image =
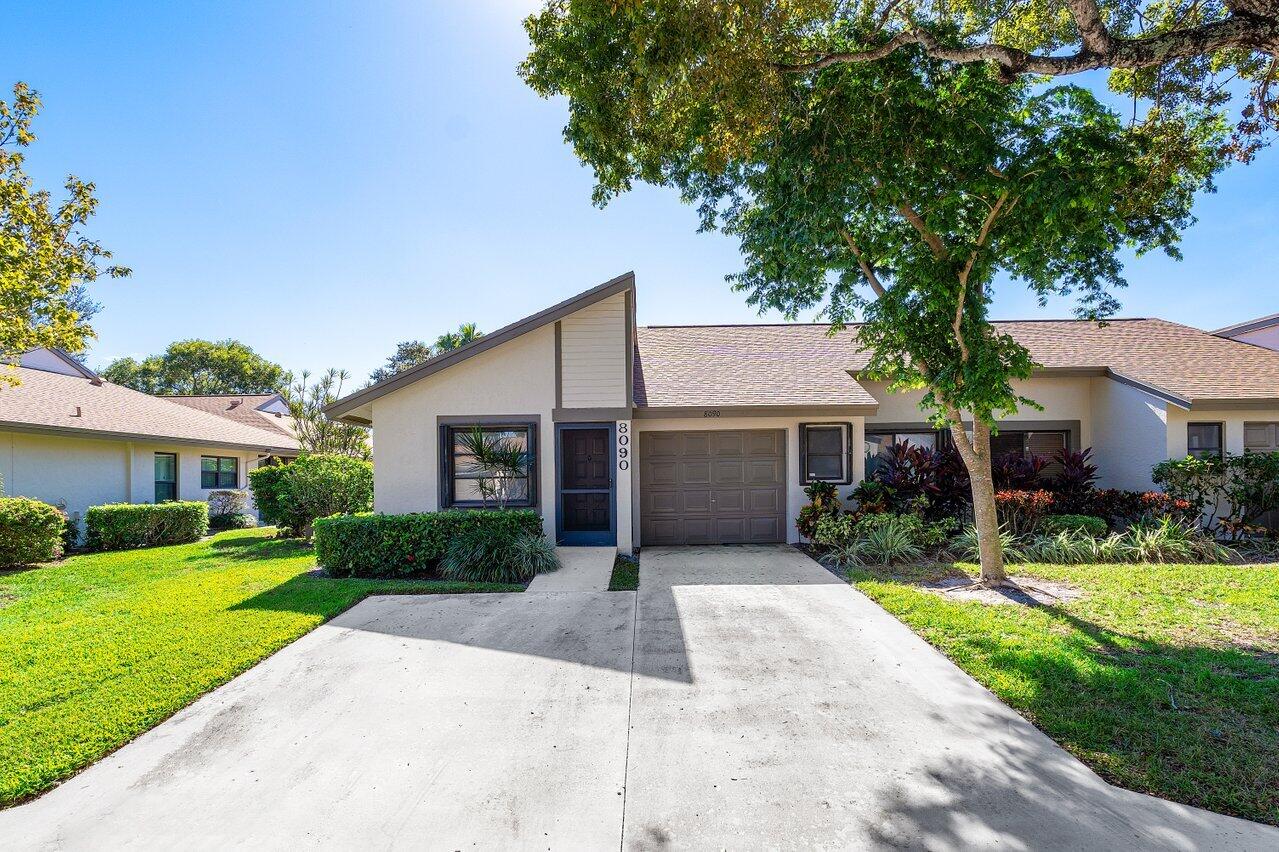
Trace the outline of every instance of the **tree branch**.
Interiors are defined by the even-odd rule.
[[[864,275],[877,296],[882,297],[886,295],[886,290],[871,265],[866,261],[862,252],[852,236],[845,227],[841,226],[837,229],[851,249]]]
[[[921,216],[908,204],[904,202],[898,206],[898,210],[919,233],[929,247],[936,258],[940,260],[946,257],[946,249],[940,238],[928,228]]]
[[[1129,39],[1111,37],[1102,23],[1092,0],[1068,0],[1073,15],[1077,10],[1084,18],[1076,17],[1083,42],[1079,51],[1070,55],[1032,54],[1000,44],[986,43],[963,47],[947,47],[925,30],[914,28],[901,32],[880,46],[862,51],[828,53],[808,62],[776,65],[780,70],[789,73],[805,73],[839,64],[872,62],[882,59],[907,46],[917,45],[934,58],[962,64],[985,61],[999,65],[1005,80],[1024,73],[1060,76],[1111,68],[1136,69],[1158,66],[1177,60],[1229,49],[1253,50],[1273,55],[1279,54],[1279,15],[1258,15],[1242,9],[1226,18],[1186,29],[1167,31],[1152,36]],[[1273,6],[1272,0],[1242,0],[1245,6]]]

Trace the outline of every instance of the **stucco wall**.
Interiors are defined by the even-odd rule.
[[[1093,461],[1099,466],[1099,487],[1147,490],[1153,487],[1150,475],[1152,466],[1167,457],[1168,420],[1176,409],[1158,398],[1137,389],[1108,378],[1092,378],[1092,385]]]
[[[555,484],[553,407],[555,398],[554,327],[549,324],[373,401],[371,408],[377,436],[374,446],[375,510],[390,513],[433,511],[439,509],[439,433],[437,416],[540,416],[538,440],[538,499],[548,536],[555,536],[554,497]]]
[[[1169,407],[1166,452],[1166,458],[1183,458],[1187,453],[1187,424],[1191,422],[1216,422],[1224,424],[1224,445],[1227,452],[1237,454],[1244,452],[1244,424],[1256,422],[1279,422],[1279,409],[1259,410],[1247,409],[1213,410],[1195,408],[1192,412]]]
[[[1043,405],[1043,412],[1028,406],[1000,422],[1020,424],[1026,426],[1036,422],[1079,421],[1080,434],[1079,438],[1080,446],[1086,447],[1092,443],[1090,381],[1088,377],[1043,377],[1015,383],[1016,392]],[[924,391],[889,394],[883,382],[860,382],[879,403],[879,411],[875,416],[866,418],[866,428],[874,429],[877,424],[889,424],[924,423],[927,415],[919,408]]]
[[[200,459],[202,455],[233,456],[239,459],[239,487],[247,487],[247,471],[257,463],[257,453],[189,446],[75,438],[6,431],[0,431],[0,473],[3,477],[4,493],[10,496],[24,496],[54,504],[63,502],[72,518],[82,519],[88,507],[116,502],[151,503],[154,499],[154,453],[170,452],[178,454],[178,494],[180,499],[206,501],[211,490],[201,488]]]
[[[1233,339],[1272,349],[1279,350],[1279,324],[1270,327],[1250,332],[1230,335]]]
[[[801,412],[787,417],[659,418],[643,418],[632,421],[636,433],[659,431],[745,430],[783,429],[786,433],[786,464],[788,541],[794,543],[800,540],[794,524],[800,509],[807,501],[800,478],[799,453],[799,423],[851,423],[853,427],[851,437],[853,452],[853,484],[863,479],[864,459],[861,451],[864,435],[864,423],[861,417],[839,415],[805,414]],[[639,467],[634,465],[631,472],[632,530],[640,530],[640,491],[641,485]],[[839,487],[840,498],[846,498],[853,485]]]
[[[625,341],[625,293],[620,293],[565,317],[561,322],[562,397],[565,408],[598,408],[624,406],[626,402],[627,363]]]

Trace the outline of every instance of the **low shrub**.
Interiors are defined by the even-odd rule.
[[[510,539],[521,533],[542,536],[542,519],[535,511],[527,509],[503,510],[448,510],[431,513],[394,515],[369,513],[333,516],[317,519],[314,526],[314,544],[317,563],[336,576],[353,577],[391,577],[426,574],[434,572],[452,540],[476,531],[495,537]]]
[[[821,520],[838,515],[841,509],[836,486],[832,483],[816,481],[804,487],[804,493],[810,498],[810,503],[802,507],[796,523],[798,532],[806,538],[812,539]]]
[[[956,538],[950,543],[955,554],[961,559],[972,562],[978,562],[980,558],[979,538],[975,525],[970,524],[964,528]],[[1000,542],[1005,562],[1025,562],[1025,555],[1021,547],[1022,543],[1020,539],[1005,527],[1001,526],[1000,531]]]
[[[215,490],[208,495],[209,521],[209,530],[216,531],[250,528],[257,525],[257,519],[248,512],[248,494],[241,490]]]
[[[208,508],[206,503],[198,501],[173,501],[156,505],[148,504],[111,504],[89,508],[86,513],[86,547],[90,550],[117,550],[151,546],[178,544],[196,541],[207,533],[209,528]]]
[[[439,565],[440,575],[446,579],[471,582],[516,583],[527,582],[540,573],[557,570],[559,565],[553,544],[540,534],[535,535],[525,532],[492,531],[472,528],[452,539]]]
[[[1071,514],[1045,516],[1041,521],[1039,527],[1041,532],[1046,535],[1052,535],[1063,531],[1084,532],[1094,537],[1105,537],[1109,531],[1107,521],[1103,518],[1089,515]]]
[[[845,567],[864,564],[888,564],[917,560],[946,549],[957,528],[957,522],[952,519],[930,522],[918,514],[876,513],[858,517],[850,515],[822,520],[815,542],[829,549],[823,558],[826,563]]]
[[[1035,531],[1043,517],[1051,510],[1054,501],[1052,494],[1045,490],[1005,490],[996,492],[995,498],[997,511],[1001,525],[1005,526],[1015,535],[1027,535]]]
[[[64,512],[49,504],[23,497],[0,497],[0,568],[11,568],[51,561],[63,555],[63,539],[68,521]]]
[[[309,537],[314,520],[336,514],[350,514],[370,511],[373,503],[373,479],[372,466],[369,462],[337,454],[312,454],[302,456],[290,464],[256,469],[249,473],[255,501],[267,522],[276,524],[287,534]]]

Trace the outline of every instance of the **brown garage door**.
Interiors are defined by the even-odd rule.
[[[786,512],[785,433],[780,430],[723,430],[719,431],[645,432],[640,434],[641,545],[723,544],[784,542],[786,538]]]
[[[1279,422],[1246,422],[1244,426],[1245,436],[1245,450],[1259,452],[1274,452],[1279,451]],[[1273,529],[1279,530],[1279,510],[1273,510],[1264,515],[1259,519],[1260,523]]]

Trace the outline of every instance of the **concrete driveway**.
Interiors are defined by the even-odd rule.
[[[1110,787],[863,596],[789,547],[650,549],[643,554],[641,593],[569,592],[369,599],[45,796],[0,814],[4,848],[308,847],[601,849],[722,848],[1279,849],[1279,831]]]

